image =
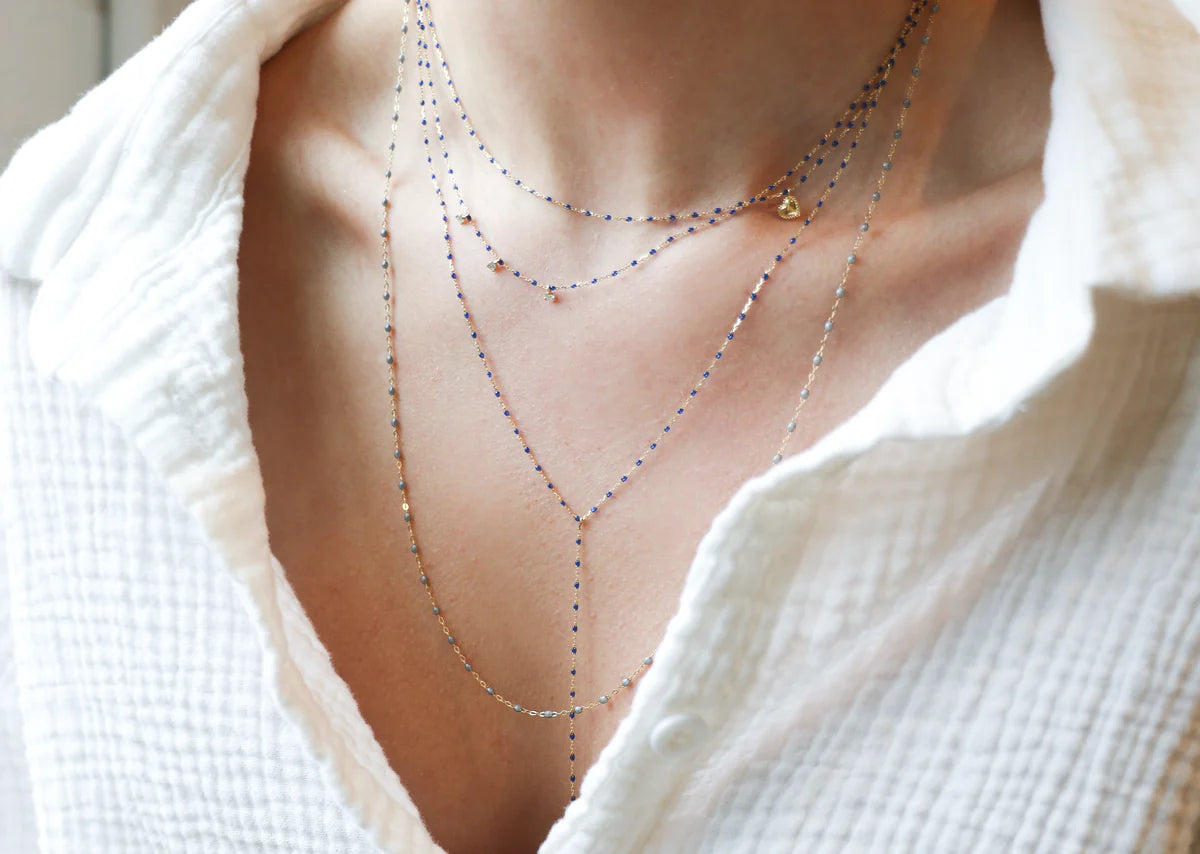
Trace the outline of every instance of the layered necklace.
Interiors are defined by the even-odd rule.
[[[577,698],[578,619],[587,524],[644,469],[675,432],[679,422],[718,369],[745,320],[759,302],[776,269],[795,248],[806,229],[817,219],[851,160],[910,33],[923,16],[926,21],[897,118],[869,200],[857,225],[827,314],[793,408],[770,463],[780,463],[819,373],[849,281],[893,165],[939,6],[920,0],[907,13],[895,45],[842,117],[785,176],[749,198],[707,209],[640,217],[598,213],[532,189],[495,158],[478,137],[461,104],[436,36],[428,0],[416,0],[416,56],[420,125],[429,175],[441,213],[448,285],[462,313],[465,332],[516,447],[569,522],[574,544],[573,564],[563,568],[572,581],[571,631],[567,688],[562,705],[543,708],[521,703],[478,672],[435,595],[430,565],[418,544],[417,526],[402,454],[393,314],[394,294],[390,234],[391,188],[408,40],[410,0],[405,0],[379,231],[382,260],[385,354],[396,482],[415,575],[448,648],[486,697],[523,716],[542,720],[567,719],[568,800],[576,799],[576,718],[603,705],[632,685],[654,660],[653,650],[632,665],[606,692],[590,699]],[[756,204],[773,200],[778,216],[798,223],[793,235],[769,257],[761,273],[747,284],[744,302],[698,376],[631,461],[593,500],[577,507],[566,500],[543,465],[507,401],[466,298],[455,260],[453,226],[471,231],[492,251],[463,199],[446,148],[432,72],[431,52],[436,54],[454,105],[478,152],[521,189],[569,212],[605,222],[701,221],[667,239],[668,244],[716,224]],[[795,185],[803,184],[828,160],[833,171],[819,197],[805,213],[788,182],[798,175]],[[513,274],[543,289],[551,301],[559,290],[577,287],[578,282],[548,287],[514,270]],[[442,166],[455,194],[459,212],[452,216],[438,165]],[[497,253],[489,264],[489,273],[505,268]],[[660,245],[645,257],[655,257],[665,247]],[[431,135],[441,149],[436,158]],[[603,277],[595,276],[587,284],[597,284]]]

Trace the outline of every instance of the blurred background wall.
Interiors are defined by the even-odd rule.
[[[189,0],[0,0],[0,169],[6,164],[20,142],[40,127],[59,117],[87,90],[164,28]]]

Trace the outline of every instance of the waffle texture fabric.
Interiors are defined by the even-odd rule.
[[[1025,235],[1008,292],[939,333],[896,370],[867,405],[815,445],[743,484],[702,538],[664,639],[625,719],[540,849],[545,854],[636,852],[1157,852],[1188,853],[1200,829],[1200,132],[1200,5],[1192,0],[1044,0],[1044,25],[1055,72],[1043,199]],[[237,246],[260,66],[292,36],[336,7],[326,0],[196,0],[166,31],[19,149],[0,181],[0,852],[124,852],[438,852],[268,547],[262,482],[249,428],[236,316]]]

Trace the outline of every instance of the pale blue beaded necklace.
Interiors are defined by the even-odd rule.
[[[585,525],[629,481],[659,448],[713,374],[777,267],[791,252],[804,230],[814,221],[852,157],[855,146],[850,147],[839,162],[835,175],[787,243],[776,253],[750,287],[745,302],[709,362],[662,427],[630,465],[586,510],[574,508],[557,490],[507,404],[468,307],[454,259],[450,216],[430,143],[426,99],[433,110],[437,106],[432,90],[424,91],[429,78],[419,81],[420,121],[429,174],[441,212],[449,282],[462,311],[465,326],[500,411],[506,419],[519,448],[574,525],[573,597],[568,702],[563,708],[531,709],[503,695],[474,669],[434,595],[432,580],[417,542],[413,510],[404,474],[399,423],[398,384],[395,361],[393,314],[393,269],[389,231],[390,196],[396,133],[399,121],[409,17],[409,0],[405,0],[401,37],[382,207],[381,242],[387,373],[394,460],[402,509],[418,580],[428,597],[431,609],[447,642],[465,670],[490,697],[524,716],[546,719],[568,718],[569,799],[576,799],[575,749],[575,717],[608,703],[613,696],[630,687],[653,661],[653,653],[645,656],[611,691],[583,704],[576,699],[578,617]],[[930,14],[888,150],[868,205],[857,231],[804,383],[772,463],[780,463],[818,373],[848,281],[890,171],[919,77],[938,5],[928,6]],[[418,37],[418,64],[429,70],[426,39]],[[855,142],[860,137],[876,101],[872,96],[856,131]],[[418,26],[424,34],[426,3],[418,0]],[[922,1],[910,15],[913,25],[927,4]],[[443,150],[442,162],[448,161],[448,154]]]

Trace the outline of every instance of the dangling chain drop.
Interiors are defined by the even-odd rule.
[[[715,372],[740,327],[758,301],[778,264],[792,251],[803,232],[815,220],[850,161],[876,102],[873,96],[866,98],[851,147],[843,154],[821,197],[806,215],[791,217],[792,203],[788,203],[789,217],[799,221],[798,228],[751,284],[742,307],[709,362],[660,429],[643,448],[629,467],[585,508],[576,509],[563,497],[540,462],[506,401],[468,306],[455,264],[450,228],[451,218],[430,145],[427,106],[434,111],[439,143],[442,137],[430,75],[418,81],[421,130],[430,177],[441,212],[449,282],[462,312],[466,330],[496,401],[522,453],[573,524],[574,545],[572,624],[568,702],[564,707],[539,709],[522,705],[501,693],[474,668],[436,599],[431,577],[418,543],[409,487],[405,480],[401,442],[393,317],[394,290],[389,221],[396,133],[399,122],[409,21],[409,0],[405,0],[385,176],[380,235],[382,255],[385,353],[394,462],[402,510],[417,578],[427,597],[431,610],[446,641],[464,669],[488,696],[518,713],[533,718],[568,718],[569,742],[569,798],[576,800],[575,747],[575,717],[605,704],[628,687],[653,663],[653,652],[645,656],[606,693],[583,703],[576,699],[578,617],[586,524],[648,462]],[[779,463],[818,373],[848,281],[892,165],[932,30],[930,15],[889,147],[839,282],[803,387],[772,463]],[[428,3],[417,0],[418,64],[429,70]],[[928,3],[924,0],[915,4],[905,23],[910,31]],[[473,219],[465,211],[456,219],[467,224]],[[442,159],[452,176],[444,146]],[[928,8],[932,14],[939,11],[936,4]]]

